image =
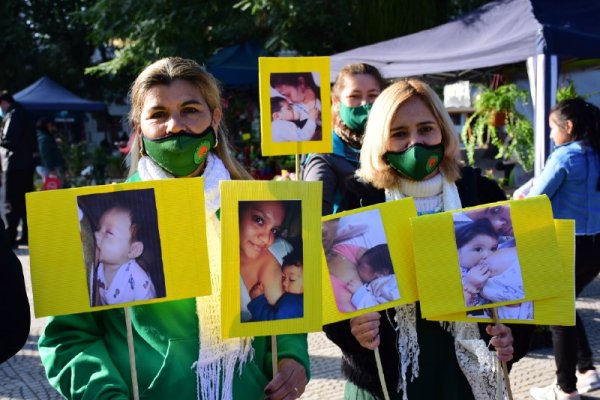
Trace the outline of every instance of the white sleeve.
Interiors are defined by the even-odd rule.
[[[352,296],[351,301],[354,306],[358,310],[379,305],[376,298],[370,290],[367,284],[363,284]]]
[[[272,138],[273,142],[281,142],[298,141],[298,133],[297,135],[298,128],[293,122],[280,120],[273,121],[271,126],[272,130]]]

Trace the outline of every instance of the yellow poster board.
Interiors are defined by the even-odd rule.
[[[545,325],[552,325],[573,326],[575,323],[575,273],[574,269],[575,251],[575,224],[574,220],[554,220],[560,255],[563,268],[562,274],[556,277],[554,284],[562,289],[562,294],[553,298],[541,300],[533,300],[533,319],[504,319],[499,317],[499,321],[505,323],[515,323]],[[481,317],[473,316],[466,313],[457,313],[443,316],[429,317],[430,320],[447,321],[482,322],[491,322],[492,318],[488,316],[490,312],[486,310],[482,311],[486,311],[485,316]]]
[[[36,317],[94,311],[131,305],[151,303],[208,295],[211,291],[206,243],[203,179],[199,178],[178,179],[108,185],[28,193],[26,198],[28,215],[31,276]],[[121,264],[122,257],[128,258],[126,262]]]
[[[562,266],[550,202],[545,195],[522,200],[496,203],[472,208],[419,217],[411,219],[413,232],[416,275],[422,314],[425,318],[485,308],[526,302],[559,296],[563,293],[560,286],[553,284],[555,277],[562,274]],[[466,225],[470,232],[488,225],[486,229],[495,224],[495,209],[508,214],[503,218],[510,221],[510,241],[502,239],[504,232],[496,231],[495,244],[490,244],[490,234],[479,233],[477,237],[469,237],[463,246],[460,242]],[[481,260],[477,263],[465,253],[468,249],[480,251],[484,248],[498,255],[510,254],[509,262],[484,268]],[[477,268],[481,272],[478,283],[469,282]],[[486,217],[471,220],[469,216],[476,213]],[[483,298],[471,303],[472,299],[479,296]],[[463,263],[459,262],[459,257],[467,257]],[[483,236],[483,244],[477,243]]]
[[[221,181],[222,271],[222,334],[224,338],[247,336],[261,336],[321,331],[321,204],[322,182],[274,181]]]
[[[259,62],[259,88],[261,124],[261,146],[263,155],[275,155],[321,153],[332,153],[332,123],[330,93],[330,57],[260,57]]]
[[[410,218],[417,215],[413,199],[408,198],[366,207],[323,217],[323,267],[322,271],[323,291],[323,324],[345,320],[365,313],[382,310],[402,304],[412,303],[417,300],[417,295],[410,223]],[[391,271],[387,266],[393,267]]]

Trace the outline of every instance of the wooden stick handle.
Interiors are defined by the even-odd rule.
[[[138,386],[137,371],[135,361],[134,345],[133,338],[131,318],[131,310],[129,306],[124,308],[127,333],[127,340],[129,353],[129,357],[131,373],[133,396],[133,400],[139,400],[139,391]]]
[[[505,383],[507,391],[507,395],[509,400],[513,400],[512,392],[511,387],[508,369],[505,361],[501,361],[500,364],[500,368],[501,368]],[[497,308],[492,308],[492,311],[493,321],[495,325],[498,324],[498,315]],[[498,384],[501,385],[501,383],[499,380]]]
[[[374,350],[378,374],[384,396],[384,400],[390,400],[390,398],[388,392],[382,365],[379,349],[379,347],[378,347],[374,349]]]
[[[277,376],[278,371],[278,367],[277,346],[277,339],[276,335],[272,335],[274,336],[271,336],[271,345],[272,359],[272,363],[273,377]]]

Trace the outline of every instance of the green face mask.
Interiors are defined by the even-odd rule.
[[[389,151],[384,154],[384,160],[395,170],[404,177],[416,181],[420,181],[433,172],[439,165],[443,157],[444,151],[443,145],[441,144],[430,146],[420,144],[416,144],[401,152],[391,152]]]
[[[200,134],[196,134],[185,132],[168,135],[164,137],[156,139],[150,139],[143,136],[144,150],[149,157],[165,170],[176,177],[182,177],[187,176],[194,172],[206,159],[210,150],[216,146],[216,136],[211,125],[205,131]]]
[[[351,129],[358,132],[363,132],[365,128],[369,113],[373,105],[370,103],[356,107],[349,107],[340,102],[339,105],[339,114],[344,123]]]

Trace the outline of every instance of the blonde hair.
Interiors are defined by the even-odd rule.
[[[345,124],[339,115],[339,104],[341,101],[341,95],[346,83],[345,78],[362,74],[372,76],[378,84],[381,91],[387,86],[387,83],[377,68],[369,64],[363,63],[351,63],[346,65],[340,70],[332,87],[331,94],[332,100],[333,126],[335,131],[356,142],[360,142],[364,132],[356,132],[347,126]]]
[[[131,109],[129,113],[129,122],[131,127],[135,129],[139,127],[143,105],[148,91],[156,85],[168,85],[177,79],[186,81],[195,86],[200,92],[212,113],[216,110],[221,110],[221,93],[219,85],[214,77],[193,60],[176,57],[167,57],[159,60],[146,67],[138,76],[132,85],[129,94]],[[224,122],[222,117],[216,133],[218,142],[218,146],[212,150],[223,162],[233,179],[253,179],[238,161],[232,156],[233,151]],[[141,149],[141,143],[137,134],[130,150],[130,176],[136,172]]]
[[[368,120],[360,156],[361,165],[356,174],[362,181],[369,183],[378,189],[389,188],[400,188],[401,181],[398,174],[385,162],[384,158],[391,135],[391,123],[399,107],[415,96],[422,100],[432,113],[441,130],[444,155],[439,167],[445,178],[451,182],[459,180],[461,162],[458,139],[453,127],[451,119],[438,96],[425,82],[415,79],[408,79],[395,82],[383,91],[374,102]]]

